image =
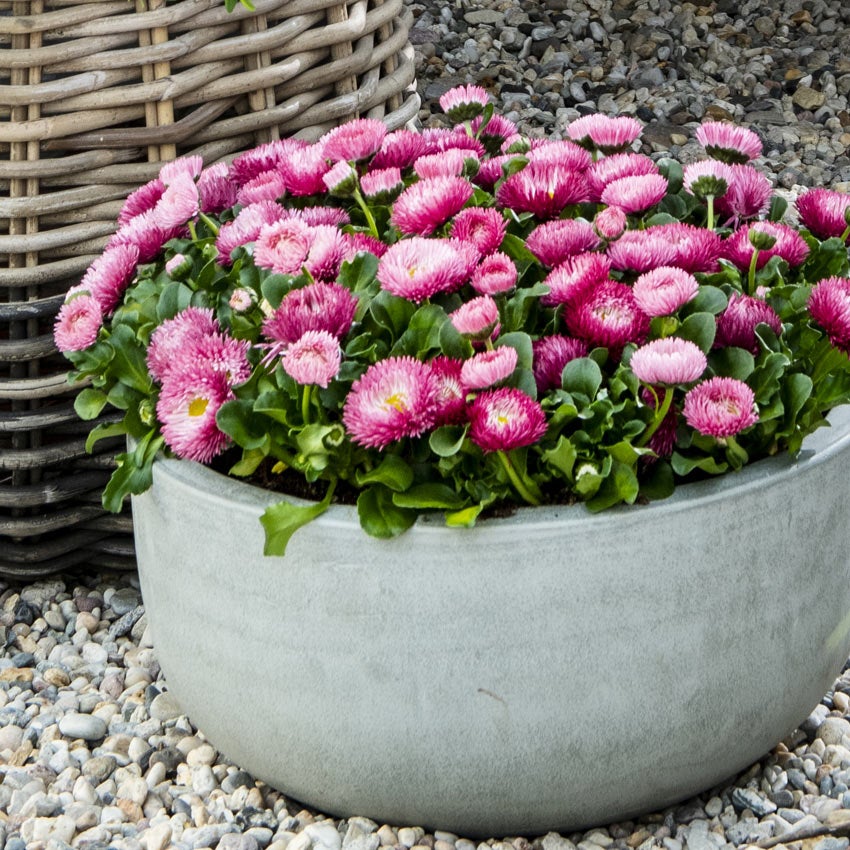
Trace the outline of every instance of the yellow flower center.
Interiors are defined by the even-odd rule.
[[[407,410],[406,399],[402,393],[396,393],[384,399],[384,404],[389,407],[392,407],[400,412],[404,412]]]
[[[189,405],[188,410],[189,415],[194,417],[201,416],[204,414],[208,405],[208,399],[200,397],[192,400]]]

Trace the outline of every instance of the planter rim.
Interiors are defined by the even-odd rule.
[[[670,497],[641,505],[619,505],[598,513],[591,513],[583,503],[534,507],[519,507],[508,517],[493,517],[479,520],[475,527],[479,532],[483,529],[510,531],[520,524],[525,531],[557,522],[560,527],[578,523],[586,530],[590,522],[602,533],[612,525],[620,527],[633,521],[642,523],[659,512],[672,515],[685,511],[700,511],[717,501],[727,498],[733,489],[736,493],[778,485],[808,469],[830,462],[850,441],[850,405],[843,405],[832,410],[828,417],[829,426],[819,428],[805,439],[803,446],[796,458],[786,452],[748,464],[738,471],[677,486]],[[163,475],[198,489],[209,502],[233,506],[234,501],[248,510],[259,511],[284,499],[298,505],[312,504],[308,500],[264,489],[225,475],[193,461],[160,457],[154,465],[154,475]],[[327,511],[312,522],[327,527],[349,528],[361,532],[356,506],[332,504]],[[404,534],[469,534],[473,529],[447,527],[439,512],[420,515],[415,525]]]

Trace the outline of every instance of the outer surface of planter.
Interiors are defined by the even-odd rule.
[[[533,833],[617,820],[685,798],[746,768],[801,722],[833,682],[850,650],[850,530],[846,518],[850,479],[850,416],[842,410],[833,427],[813,434],[797,463],[784,456],[754,465],[735,475],[683,487],[667,501],[592,516],[582,507],[520,510],[513,518],[483,522],[472,530],[446,530],[440,521],[422,522],[395,541],[377,541],[361,534],[354,509],[338,507],[294,536],[284,559],[263,559],[259,513],[276,498],[187,462],[156,463],[153,490],[134,502],[140,577],[157,653],[174,695],[213,743],[241,766],[297,799],[331,813],[487,835]]]

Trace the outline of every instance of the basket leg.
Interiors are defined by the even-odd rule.
[[[337,6],[332,6],[327,9],[326,18],[329,24],[341,23],[348,20],[348,6],[344,3]],[[357,91],[357,80],[355,74],[341,78],[335,85],[335,92],[339,95],[345,95],[352,94]],[[344,59],[353,54],[353,47],[350,41],[335,44],[331,46],[331,56],[333,60]],[[350,120],[359,117],[355,112],[344,117],[344,120]]]
[[[272,109],[276,104],[276,100],[273,86],[249,92],[247,97],[249,109],[253,112],[262,112],[267,109]],[[245,57],[245,70],[252,71],[269,67],[272,63],[271,56],[267,49]],[[257,33],[268,29],[266,16],[257,14],[243,20],[241,29],[244,34]],[[278,127],[274,125],[268,128],[256,130],[254,134],[254,143],[257,145],[279,139],[280,135]]]

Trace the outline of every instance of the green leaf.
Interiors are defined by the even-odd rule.
[[[163,436],[155,437],[155,429],[139,440],[134,451],[116,455],[116,467],[102,493],[102,504],[109,512],[120,513],[125,498],[131,494],[139,494],[146,491],[152,485],[152,466],[157,454],[164,442]]]
[[[772,222],[780,222],[785,214],[788,205],[786,199],[778,195],[773,195],[770,204],[767,219]]]
[[[405,330],[397,341],[391,353],[397,355],[405,354],[424,360],[431,352],[438,352],[457,358],[463,357],[467,349],[463,338],[454,327],[444,308],[434,304],[425,304],[417,309],[409,319]]]
[[[721,474],[728,469],[728,465],[724,462],[719,463],[710,455],[698,457],[687,457],[677,452],[674,452],[671,459],[672,470],[679,476],[685,476],[694,470],[698,469],[710,474],[715,475]]]
[[[192,297],[192,290],[182,282],[170,281],[162,290],[157,303],[157,317],[161,322],[172,318],[190,305]]]
[[[565,365],[562,375],[563,388],[570,393],[581,393],[590,400],[594,399],[603,379],[602,371],[595,361],[587,357],[573,359]]]
[[[400,456],[388,454],[384,456],[379,466],[373,470],[366,472],[357,471],[354,479],[359,488],[369,484],[383,484],[392,491],[400,492],[408,489],[414,480],[413,470]]]
[[[375,281],[378,265],[378,258],[368,252],[360,252],[351,260],[343,263],[337,281],[355,294],[371,290]]]
[[[334,488],[330,486],[324,499],[320,502],[302,506],[282,501],[267,508],[261,517],[260,521],[265,531],[264,555],[284,556],[289,540],[296,531],[322,514],[328,509]]]
[[[258,449],[264,446],[268,438],[266,423],[261,415],[255,414],[250,400],[241,400],[237,399],[226,402],[220,407],[216,415],[216,422],[219,428],[233,439],[235,443],[244,449]]]
[[[402,492],[395,493],[392,498],[394,504],[399,507],[421,510],[426,509],[441,509],[456,510],[463,507],[466,500],[458,495],[456,491],[444,484],[438,483],[422,483]]]
[[[440,457],[449,457],[453,456],[459,452],[465,439],[467,431],[467,427],[446,425],[436,429],[429,435],[429,445],[432,451]]]
[[[698,312],[690,315],[683,321],[676,335],[693,342],[706,354],[710,351],[715,338],[716,326],[714,315],[709,312]]]
[[[657,460],[650,467],[641,483],[640,495],[649,500],[659,500],[667,498],[675,491],[675,479],[669,462],[662,460]]]
[[[541,456],[544,463],[562,473],[568,480],[572,480],[574,467],[577,457],[577,452],[574,446],[568,438],[562,435],[554,447],[543,452]]]
[[[755,359],[749,351],[735,346],[729,346],[717,350],[711,353],[709,360],[711,367],[718,376],[731,377],[745,382],[752,373],[755,367]]]
[[[75,411],[80,418],[87,421],[94,419],[100,414],[107,403],[107,397],[102,391],[91,388],[85,388],[75,397],[74,406]]]
[[[632,467],[619,461],[615,460],[612,465],[610,474],[605,478],[596,494],[586,503],[590,510],[596,512],[603,510],[621,502],[632,504],[635,500],[639,492],[639,483],[636,475]]]
[[[705,284],[699,287],[697,294],[693,300],[684,305],[681,311],[682,316],[700,312],[708,313],[717,315],[723,311],[728,305],[728,297],[720,288]]]
[[[783,386],[784,405],[786,413],[792,422],[796,419],[797,415],[811,396],[814,386],[812,379],[807,374],[795,373],[789,375]]]
[[[684,178],[682,166],[678,161],[669,157],[665,157],[660,159],[657,163],[660,172],[668,182],[668,193],[675,194],[681,190]]]
[[[396,537],[408,529],[414,524],[417,515],[416,511],[398,507],[393,503],[391,491],[379,485],[375,485],[363,491],[358,498],[357,505],[361,526],[365,532],[374,537],[385,539]]]
[[[267,456],[263,450],[244,450],[242,458],[228,470],[228,474],[240,477],[248,477],[254,473]]]
[[[277,309],[280,305],[284,296],[292,290],[294,278],[290,275],[276,274],[270,274],[262,281],[260,289],[262,296],[268,301],[272,308]]]
[[[95,444],[102,439],[118,436],[126,435],[127,429],[122,421],[117,423],[102,423],[94,427],[90,432],[86,440],[85,449],[87,453],[91,453]]]
[[[449,527],[473,527],[484,506],[483,504],[478,504],[456,511],[448,512],[445,514],[446,524]]]
[[[148,372],[146,360],[146,350],[131,328],[126,325],[118,325],[114,328],[111,340],[115,352],[112,364],[112,368],[117,378],[129,386],[145,394],[149,393],[152,388],[152,380]]]

